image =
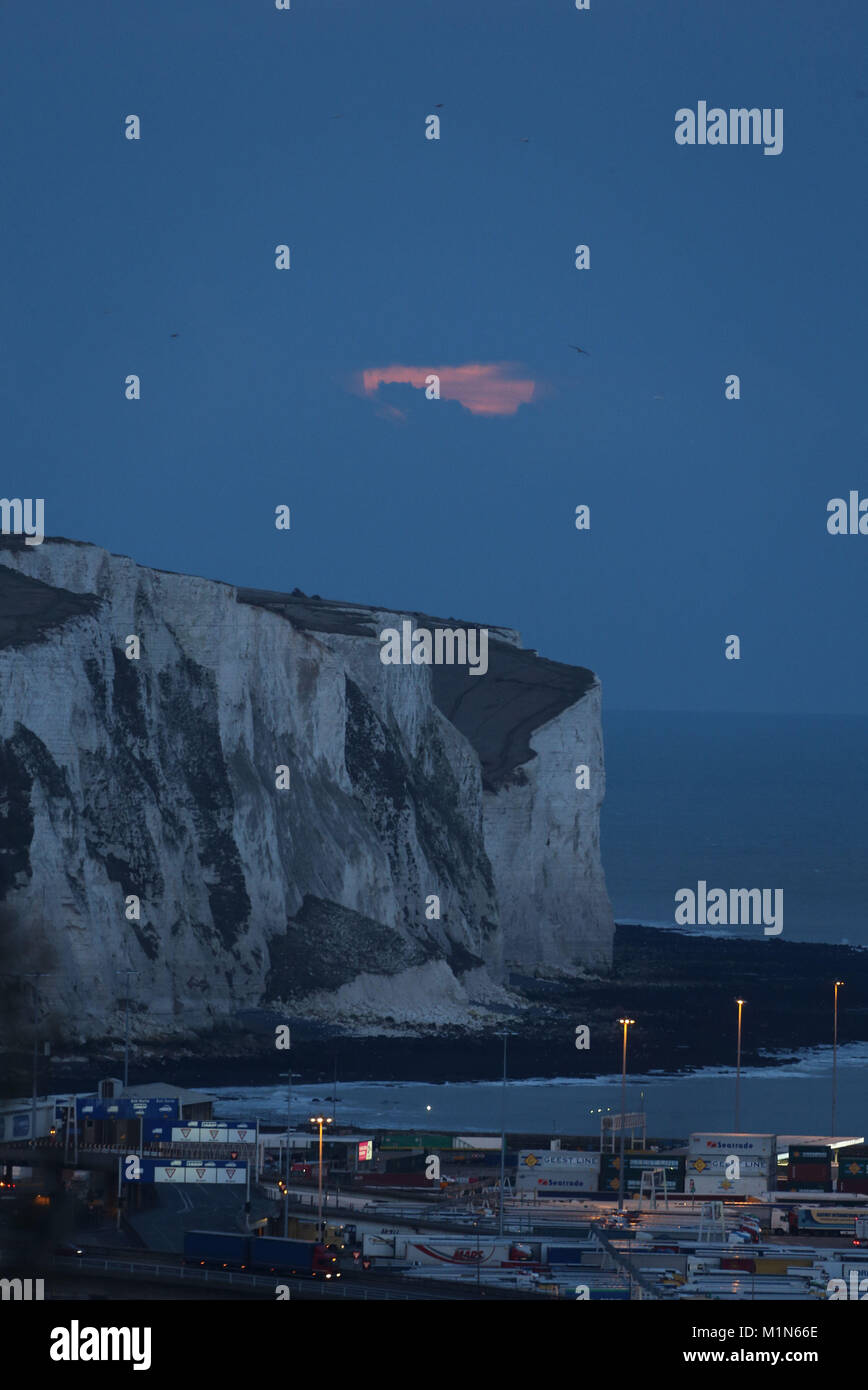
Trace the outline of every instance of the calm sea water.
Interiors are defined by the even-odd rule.
[[[783,939],[868,945],[868,719],[603,711],[607,784],[601,827],[602,857],[616,920],[674,923],[674,892],[705,880],[709,888],[782,888],[784,893]]]
[[[620,1111],[620,1075],[591,1078],[530,1079],[501,1085],[493,1082],[430,1084],[419,1082],[374,1083],[338,1083],[336,1106],[331,1106],[332,1086],[293,1085],[293,1115],[297,1123],[312,1113],[325,1113],[360,1130],[381,1128],[498,1133],[503,1123],[508,1130],[591,1135],[599,1132],[601,1111]],[[740,1118],[741,1130],[790,1134],[829,1134],[831,1127],[831,1047],[810,1050],[781,1067],[760,1067],[742,1072]],[[700,1131],[727,1132],[734,1128],[735,1070],[708,1069],[689,1076],[646,1075],[627,1079],[627,1110],[645,1108],[649,1136],[676,1138]],[[865,1083],[868,1046],[853,1043],[838,1049],[837,1134],[868,1138],[868,1100]],[[218,1099],[216,1113],[224,1117],[286,1125],[286,1091],[269,1086],[218,1088],[211,1091]]]

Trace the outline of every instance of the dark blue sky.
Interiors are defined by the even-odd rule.
[[[865,199],[868,9],[862,0],[594,1],[586,14],[567,0],[300,0],[285,14],[267,0],[152,0],[150,4],[10,2],[0,28],[5,440],[0,495],[45,497],[47,532],[89,540],[157,567],[518,627],[528,647],[599,672],[609,707],[859,713],[866,709],[865,577],[868,537],[829,537],[826,501],[868,484],[865,456]],[[534,404],[491,418],[402,384],[367,398],[350,386],[363,368],[507,363],[539,386]],[[784,108],[784,150],[775,158],[755,147],[685,148],[674,144],[675,109],[697,104]],[[440,102],[441,141],[424,139],[425,118]],[[742,662],[723,660],[726,634],[742,636]],[[741,375],[742,401],[723,400],[726,373]],[[292,531],[274,531],[273,509],[291,505]],[[143,400],[124,400],[126,374],[141,375]],[[591,271],[573,269],[576,243],[591,245]],[[591,532],[574,530],[576,504],[592,506]],[[274,246],[291,245],[292,270],[274,269]],[[142,119],[140,142],[123,138],[128,113]]]

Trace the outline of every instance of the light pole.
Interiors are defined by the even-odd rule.
[[[501,1141],[499,1221],[499,1235],[503,1237],[504,1225],[504,1198],[505,1176],[505,1125],[507,1070],[507,1041],[509,1034],[504,1030],[503,1035],[503,1071],[502,1094],[502,1118]]]
[[[123,1079],[124,1091],[128,1086],[129,1038],[129,977],[140,972],[134,970],[128,969],[123,972],[126,977],[125,1006],[124,1047],[124,1072]]]
[[[745,1001],[739,998],[735,1001],[738,1006],[737,1035],[737,1061],[734,1133],[740,1133],[740,1082],[741,1060],[742,1014],[742,1009]]]
[[[834,983],[834,1022],[833,1045],[833,1073],[832,1096],[832,1138],[836,1138],[837,1085],[837,1043],[838,1021],[838,989],[845,983],[837,979]]]
[[[319,1240],[323,1241],[322,1198],[322,1172],[323,1150],[323,1125],[334,1123],[331,1118],[320,1115],[316,1117],[310,1117],[310,1122],[319,1125],[319,1151],[318,1174],[318,1222]]]
[[[618,1210],[623,1212],[625,1185],[625,1147],[624,1140],[626,1109],[625,1105],[626,1087],[626,1066],[627,1032],[628,1027],[636,1022],[632,1018],[622,1017],[618,1021],[623,1027],[622,1070],[620,1155],[619,1190]]]
[[[288,1222],[289,1188],[291,1177],[291,1165],[292,1161],[290,1133],[291,1128],[292,1084],[293,1074],[291,1069],[286,1073],[287,1085],[287,1132],[285,1172],[284,1209],[284,1238],[288,1237]],[[281,1078],[285,1075],[280,1073]]]
[[[32,979],[33,1005],[33,1057],[30,1138],[35,1140],[36,1134],[37,1092],[38,1060],[38,979],[48,977],[51,972],[22,972],[22,977]]]
[[[293,1075],[291,1069],[285,1074],[279,1074],[281,1078],[285,1075],[287,1080],[287,1138],[285,1167],[286,1183],[289,1185],[291,1169],[290,1142],[291,1119],[292,1097],[292,1083]]]

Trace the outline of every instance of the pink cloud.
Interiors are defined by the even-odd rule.
[[[389,366],[364,369],[361,374],[361,385],[365,395],[373,396],[383,384],[405,384],[424,389],[427,378],[433,374],[439,377],[441,399],[456,400],[473,414],[490,416],[515,414],[520,405],[533,401],[537,385],[534,380],[510,375],[517,364],[503,363],[472,363],[461,366],[421,367],[394,364]]]

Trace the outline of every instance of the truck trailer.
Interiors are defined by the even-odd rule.
[[[233,1232],[187,1231],[184,1235],[184,1263],[194,1263],[204,1268],[216,1268],[254,1273],[273,1273],[325,1279],[340,1278],[336,1255],[327,1251],[324,1245],[312,1241],[265,1237]]]
[[[205,1267],[245,1271],[249,1266],[249,1252],[250,1236],[242,1233],[203,1231],[187,1231],[184,1235],[184,1263],[193,1263]]]

